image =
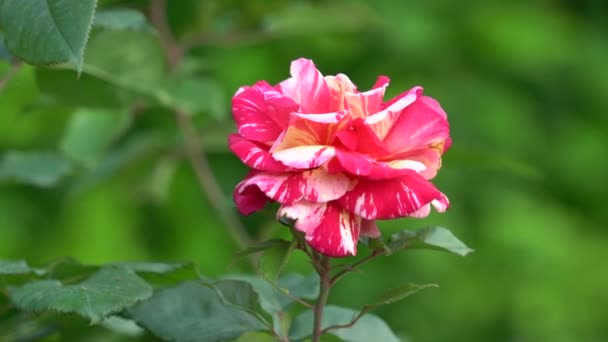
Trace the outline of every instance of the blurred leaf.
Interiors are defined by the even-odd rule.
[[[236,253],[237,256],[243,256],[255,253],[264,251],[269,249],[283,247],[288,246],[292,243],[286,240],[276,238],[278,239],[273,239],[253,244],[248,247],[247,248]]]
[[[312,273],[306,276],[295,273],[289,273],[279,278],[277,285],[282,291],[285,291],[292,296],[303,299],[315,300],[319,296],[320,288],[319,277],[317,273]],[[281,295],[279,299],[282,307],[285,308],[290,304],[294,303],[294,299],[286,295]]]
[[[0,21],[4,30],[6,45],[13,54],[32,64],[52,64],[68,62],[74,65],[78,72],[82,71],[84,50],[92,23],[96,4],[96,0],[31,0],[26,3],[21,0],[3,0],[0,4]]]
[[[385,342],[400,341],[387,324],[382,319],[375,315],[371,314],[366,314],[351,327],[332,330],[327,332],[347,341],[357,342],[380,341]],[[322,324],[322,329],[335,325],[348,324],[359,312],[351,309],[329,305],[324,308]],[[301,340],[311,336],[314,318],[312,311],[307,310],[295,318],[292,324],[289,335],[290,339],[297,340]]]
[[[146,332],[140,327],[132,320],[128,319],[118,316],[109,316],[100,323],[105,328],[109,330],[120,334],[121,335],[132,337],[135,337],[143,335]]]
[[[366,8],[350,3],[343,2],[336,4],[313,4],[304,2],[300,2],[289,6],[284,6],[281,10],[267,16],[265,23],[265,30],[276,35],[296,35],[300,34],[309,35],[317,33],[336,32],[351,32],[366,28],[371,24],[369,12]]]
[[[425,249],[445,251],[464,256],[474,251],[469,248],[461,241],[457,238],[447,228],[432,226],[413,231],[409,230],[404,230],[392,235],[389,239],[387,243],[388,248],[393,252],[406,249]]]
[[[9,260],[0,260],[0,275],[26,274],[32,272],[25,260],[17,260],[13,261]]]
[[[88,167],[92,167],[99,161],[106,149],[113,140],[128,127],[132,117],[129,113],[123,112],[103,110],[81,109],[73,114],[65,133],[60,143],[60,148],[63,154],[70,159],[81,163]]]
[[[94,30],[87,48],[87,53],[84,63],[84,72],[94,76],[121,88],[149,96],[154,95],[162,86],[165,79],[165,64],[164,53],[161,47],[157,36],[148,32],[125,30],[120,31],[110,30]]]
[[[101,10],[96,13],[93,25],[100,28],[115,30],[136,30],[153,31],[152,27],[147,20],[144,14],[137,10],[124,8],[117,9]]]
[[[275,337],[268,333],[262,332],[250,332],[242,335],[234,341],[237,342],[276,342],[276,337]]]
[[[256,317],[267,326],[271,327],[266,318],[267,313],[261,308],[259,295],[255,291],[252,285],[248,282],[235,280],[221,280],[210,285],[218,291],[223,302],[236,307],[251,314]]]
[[[134,96],[96,77],[86,74],[82,74],[78,79],[72,70],[49,68],[36,68],[35,73],[37,86],[43,96],[39,100],[34,106],[46,107],[50,105],[61,106],[107,108],[123,108]]]
[[[65,285],[61,282],[56,280],[46,280],[29,283],[23,286],[10,289],[10,296],[14,304],[22,310],[37,312],[48,311],[54,311],[66,313],[74,313],[87,318],[93,323],[99,323],[111,313],[118,312],[152,296],[152,288],[132,271],[122,267],[104,267],[80,284],[74,285]]]
[[[60,180],[71,172],[72,166],[68,161],[53,153],[47,152],[25,152],[11,151],[4,154],[0,162],[0,182],[8,180],[13,180],[24,183],[44,187],[49,187],[57,184]]]
[[[281,273],[282,273],[297,245],[297,241],[294,240],[288,244],[282,244],[266,250],[262,255],[260,259],[258,272],[260,272],[264,278],[268,279],[271,283],[276,283]]]
[[[266,327],[253,315],[234,306],[225,304],[217,291],[200,282],[192,281],[181,284],[176,287],[157,291],[152,298],[130,309],[128,314],[139,324],[145,327],[160,338],[175,341],[223,341],[236,338],[246,332],[262,330]],[[240,289],[243,293],[243,299],[253,295],[251,287],[243,285]]]
[[[219,120],[225,118],[229,111],[227,105],[228,99],[223,89],[218,82],[209,78],[191,77],[186,79],[173,82],[169,87],[167,92],[170,97],[171,103],[181,108],[187,112],[193,114],[200,112],[205,112],[215,119]]]

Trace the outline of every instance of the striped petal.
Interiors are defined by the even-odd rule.
[[[274,159],[268,151],[268,147],[262,144],[250,141],[237,134],[231,134],[229,137],[229,148],[240,160],[248,166],[254,169],[264,171],[272,171],[277,172],[286,171],[290,169],[280,162]]]
[[[442,153],[444,152],[444,146],[449,137],[449,125],[444,112],[438,105],[436,101],[428,97],[420,97],[413,103],[405,108],[393,122],[390,132],[382,139],[386,150],[392,155],[398,154],[427,147],[435,148]]]
[[[233,199],[239,211],[244,215],[249,215],[262,209],[266,204],[268,200],[264,193],[258,188],[247,186],[246,182],[257,172],[253,171],[242,181],[238,184],[233,193]]]
[[[261,172],[253,175],[242,182],[237,189],[238,193],[244,193],[253,187],[258,189],[269,198],[282,204],[292,204],[299,201],[304,200],[312,202],[326,202],[338,199],[346,193],[351,186],[351,182],[349,178],[342,174],[331,174],[320,168],[298,173],[275,173]]]
[[[332,257],[344,257],[356,254],[357,243],[361,229],[361,218],[348,212],[339,206],[337,202],[321,203],[313,203],[304,201],[290,205],[282,206],[278,213],[278,217],[287,217],[295,221],[295,228],[300,231],[304,232],[306,241],[312,248],[325,255]]]
[[[348,111],[350,116],[354,118],[365,118],[381,110],[382,102],[386,88],[389,83],[389,78],[381,76],[372,90],[365,92],[347,92],[344,97],[345,102],[345,106]]]
[[[384,180],[376,180],[360,179],[356,186],[342,197],[339,201],[342,206],[357,215],[369,220],[376,219],[390,219],[408,216],[417,211],[424,206],[435,201],[442,211],[446,210],[449,204],[446,197],[434,187],[434,185],[427,181],[413,170],[405,170],[409,173],[401,178]]]
[[[275,90],[265,82],[259,82],[251,87],[243,87],[238,90],[232,100],[232,104],[233,116],[236,123],[239,134],[249,140],[267,143],[275,141],[280,134],[288,125],[291,112],[297,111],[299,107],[294,101]]]
[[[365,119],[365,124],[369,126],[380,140],[384,140],[389,133],[394,130],[393,127],[399,118],[402,111],[416,101],[416,100],[422,93],[423,89],[420,87],[415,87],[399,96],[398,96],[396,100],[392,100],[386,108],[370,116]]]
[[[287,166],[298,169],[309,169],[318,167],[324,164],[334,157],[336,152],[335,148],[332,146],[318,145],[312,145],[310,146],[301,146],[290,148],[272,153],[273,158],[280,161],[282,163]]]
[[[303,113],[326,113],[332,111],[330,103],[330,89],[322,74],[316,68],[314,64],[311,60],[301,58],[292,62],[290,72],[292,77],[284,81],[279,84],[282,94],[291,98],[299,104]]]

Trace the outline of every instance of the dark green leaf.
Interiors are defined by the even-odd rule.
[[[102,110],[81,109],[73,114],[65,133],[60,143],[60,148],[64,155],[72,160],[79,162],[88,167],[92,167],[99,161],[106,149],[115,138],[125,131],[129,124],[132,117],[126,112]]]
[[[20,287],[10,288],[10,297],[14,304],[22,310],[37,312],[52,311],[67,313],[74,313],[89,319],[94,323],[98,323],[112,313],[121,311],[151,296],[153,291],[150,286],[132,271],[126,268],[109,266],[101,269],[82,283],[74,285],[65,285],[61,282],[56,280],[46,280],[29,283]]]
[[[9,52],[4,43],[4,36],[1,32],[0,35],[0,58],[1,60],[12,61],[14,60],[14,58],[10,52]],[[1,7],[1,3],[0,5]]]
[[[457,238],[446,228],[434,226],[412,231],[410,230],[404,230],[392,235],[389,239],[387,245],[391,252],[406,249],[427,249],[445,251],[464,256],[474,251],[469,248],[461,241]]]
[[[272,239],[269,240],[253,244],[248,247],[247,248],[236,253],[237,256],[243,256],[263,251],[274,248],[289,246],[290,242],[286,240],[282,239]]]
[[[159,263],[137,262],[118,263],[121,267],[126,267],[138,273],[138,275],[144,279],[150,284],[156,287],[165,286],[173,286],[180,282],[201,279],[201,276],[193,263]]]
[[[70,163],[56,154],[44,152],[24,152],[12,151],[4,154],[0,162],[0,182],[8,180],[12,180],[42,187],[49,187],[57,184],[60,180],[71,172],[72,168]]]
[[[382,319],[375,315],[368,313],[359,319],[356,324],[350,327],[331,330],[328,332],[346,341],[358,342],[379,341],[386,342],[399,341],[399,339]],[[324,329],[330,326],[348,324],[357,316],[358,312],[351,309],[328,305],[323,312],[322,328]],[[311,336],[314,318],[312,311],[308,310],[299,315],[294,320],[288,336],[293,340],[301,340]]]
[[[68,62],[74,65],[79,72],[82,70],[85,47],[93,19],[97,0],[5,0],[0,3],[0,20],[4,30],[6,45],[11,52],[22,59],[33,64],[52,64]]]
[[[115,30],[144,30],[153,31],[152,27],[148,22],[145,16],[140,12],[132,9],[128,9],[119,9],[101,10],[96,13],[93,25],[101,28]]]
[[[192,341],[201,342],[224,341],[236,338],[246,332],[264,330],[265,326],[260,320],[250,313],[234,306],[224,303],[218,291],[198,281],[192,281],[181,284],[177,287],[160,290],[150,299],[137,305],[129,310],[130,316],[139,324],[145,327],[159,337],[167,340],[185,342]],[[251,287],[242,286],[242,292],[251,292]]]
[[[0,260],[0,275],[5,275],[26,274],[32,271],[25,260],[14,260],[16,261],[8,260]]]

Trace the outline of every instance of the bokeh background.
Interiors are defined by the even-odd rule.
[[[78,81],[73,71],[21,67],[0,92],[0,154],[5,158],[16,151],[48,151],[70,161],[69,168],[56,159],[53,170],[65,175],[55,185],[42,187],[18,181],[20,176],[0,172],[0,258],[25,258],[35,266],[69,256],[90,264],[122,260],[193,260],[207,276],[250,271],[246,263],[232,258],[238,248],[214,208],[221,207],[237,215],[229,200],[232,188],[248,171],[226,148],[227,134],[234,130],[230,112],[230,97],[238,87],[264,79],[274,84],[287,77],[291,59],[310,57],[324,74],[346,73],[361,89],[369,89],[379,74],[392,78],[387,97],[422,84],[427,94],[438,99],[449,115],[454,143],[435,182],[452,200],[449,212],[422,220],[407,219],[379,223],[385,234],[436,223],[448,227],[476,252],[464,258],[435,252],[410,252],[379,259],[338,285],[329,301],[357,309],[388,286],[407,282],[436,283],[441,286],[377,311],[401,338],[413,341],[608,341],[608,179],[608,2],[599,0],[489,1],[402,1],[170,0],[167,7],[172,33],[189,50],[177,72],[170,77],[157,36],[151,28],[145,37],[126,26],[119,35],[100,28],[94,30],[84,61],[104,60],[141,85],[165,85],[180,79],[179,97],[194,109],[193,119],[215,176],[225,193],[224,203],[209,203],[183,153],[182,138],[171,112],[133,93],[85,72]],[[241,220],[252,237],[285,236],[285,229],[274,223],[272,209]],[[99,9],[134,8],[146,12],[148,0],[100,0]],[[289,270],[310,273],[310,266],[296,257]],[[77,117],[95,117],[98,124],[79,124]],[[11,70],[8,62],[1,61],[0,76]]]

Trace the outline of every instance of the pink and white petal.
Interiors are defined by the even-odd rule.
[[[414,171],[408,170],[401,170],[409,174],[396,179],[378,180],[372,180],[360,179],[356,186],[350,191],[345,194],[339,201],[342,206],[355,214],[367,219],[390,219],[408,216],[415,212],[424,206],[436,200],[442,205],[446,205],[445,196],[430,183]]]
[[[351,126],[357,134],[357,144],[356,151],[360,153],[366,154],[372,157],[376,158],[381,157],[387,154],[387,151],[385,150],[382,142],[373,130],[369,125],[365,124],[364,120],[359,118],[352,121]]]
[[[336,153],[334,146],[320,145],[308,145],[306,146],[298,146],[273,152],[272,153],[273,158],[279,161],[285,165],[297,169],[309,169],[318,167],[324,164],[334,157]]]
[[[351,182],[349,178],[342,174],[331,174],[322,169],[316,169],[298,173],[274,173],[260,172],[247,179],[243,184],[240,190],[244,192],[250,187],[256,187],[261,191],[269,198],[282,204],[292,204],[302,200],[314,202],[326,202],[338,199],[346,193],[351,187]]]
[[[268,151],[268,147],[262,144],[250,141],[237,134],[231,134],[229,137],[229,148],[240,160],[248,166],[254,169],[264,171],[269,171],[280,172],[287,171],[290,169],[280,162],[274,159]]]
[[[429,105],[429,102],[425,100],[418,100],[405,108],[394,122],[390,131],[383,139],[384,145],[390,155],[397,154],[426,147],[436,147],[443,152],[445,142],[449,137],[449,125],[444,112],[438,112],[434,105]]]
[[[268,201],[268,199],[262,191],[255,187],[251,187],[247,185],[248,178],[239,183],[235,189],[233,193],[233,199],[239,211],[244,215],[249,215],[260,210],[265,206]]]
[[[233,117],[236,123],[239,134],[248,139],[253,141],[266,142],[273,142],[288,125],[289,118],[289,114],[294,111],[298,110],[298,105],[290,99],[273,90],[263,90],[267,88],[262,84],[259,83],[252,87],[244,87],[239,89],[232,100],[232,105]]]
[[[361,218],[342,209],[335,201],[327,203],[318,203],[300,202],[290,206],[282,206],[278,213],[279,217],[287,217],[295,221],[295,228],[300,231],[304,232],[306,241],[312,248],[325,255],[332,257],[344,257],[352,255],[356,255],[357,244],[361,228]]]
[[[324,113],[332,111],[330,104],[330,92],[329,87],[322,75],[316,68],[314,64],[311,60],[301,58],[291,62],[291,78],[280,83],[280,88],[282,93],[296,101],[300,106],[302,112],[307,113]]]
[[[380,237],[381,235],[375,220],[370,220],[362,219],[361,226],[361,231],[360,235],[363,236],[367,236],[371,238],[376,239]]]
[[[330,105],[331,111],[336,111],[345,109],[345,102],[344,97],[347,92],[353,93],[357,93],[357,88],[345,74],[339,74],[335,76],[325,76],[325,80],[329,88],[330,92]]]
[[[397,161],[392,163],[399,163],[400,160],[414,161],[422,164],[424,167],[416,170],[426,179],[431,179],[435,177],[437,173],[441,166],[441,155],[443,148],[440,146],[436,146],[434,147],[427,147],[405,152],[397,155],[393,157]]]
[[[342,127],[346,125],[345,119],[346,111],[339,111],[339,112],[319,114],[312,114],[292,113],[289,127],[284,131],[280,135],[272,146],[270,151],[273,152],[294,147],[308,145],[329,145],[335,138],[336,133]]]
[[[391,104],[380,111],[370,116],[365,119],[365,124],[369,126],[375,133],[380,140],[384,140],[387,135],[392,131],[395,123],[401,115],[402,111],[413,103],[421,96],[423,89],[420,87],[415,87],[397,97],[397,100],[391,100]]]
[[[382,106],[382,103],[386,88],[388,85],[388,78],[383,79],[379,78],[372,90],[364,92],[346,92],[344,96],[345,104],[350,116],[354,118],[360,117],[361,118],[365,118],[380,111]]]
[[[382,75],[378,77],[375,83],[372,88],[373,89],[385,87],[390,83],[390,78],[386,76]]]

